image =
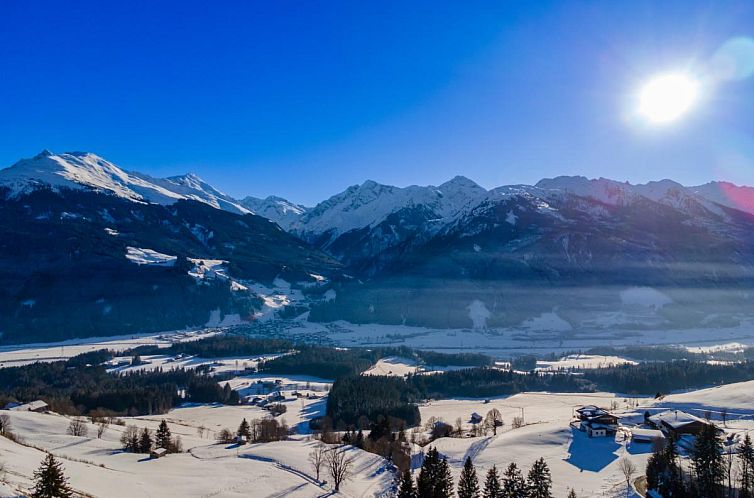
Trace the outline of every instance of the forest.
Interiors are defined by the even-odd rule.
[[[94,411],[116,415],[147,415],[164,413],[181,403],[189,401],[206,403],[215,402],[234,404],[238,403],[238,393],[218,385],[218,378],[209,376],[202,369],[192,370],[182,369],[147,371],[123,374],[108,373],[100,362],[106,360],[110,353],[98,351],[77,356],[65,361],[35,363],[27,365],[0,369],[0,407],[11,401],[26,402],[41,399],[47,402],[55,412],[72,415],[84,415]]]

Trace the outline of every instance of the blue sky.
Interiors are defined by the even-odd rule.
[[[680,121],[664,127],[642,126],[627,118],[638,86],[650,76],[666,71],[702,67],[722,44],[734,36],[754,37],[754,2],[746,1],[464,2],[347,1],[151,2],[57,2],[10,0],[0,3],[0,163],[3,167],[46,148],[56,151],[85,150],[96,152],[123,167],[162,176],[192,171],[234,196],[276,194],[310,205],[366,178],[395,185],[438,184],[460,173],[487,187],[513,183],[532,183],[543,177],[569,173],[633,181],[672,178],[690,185],[721,178],[754,185],[754,78],[725,82],[706,92],[698,106]]]

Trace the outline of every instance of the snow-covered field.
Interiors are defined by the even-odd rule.
[[[576,369],[590,369],[603,368],[625,364],[636,364],[636,362],[615,356],[587,355],[578,354],[564,357],[556,361],[538,361],[536,369],[543,371],[571,370]]]
[[[214,435],[225,426],[234,431],[242,418],[250,419],[269,416],[263,409],[252,406],[189,405],[177,408],[164,415],[123,418],[126,423],[155,430],[162,419],[167,421],[173,434],[181,436],[186,452],[152,460],[140,455],[120,452],[119,439],[124,427],[112,424],[101,439],[96,438],[96,426],[89,424],[89,437],[66,436],[69,418],[53,414],[8,412],[15,433],[23,439],[23,446],[0,437],[0,459],[6,466],[5,485],[0,487],[0,496],[9,496],[30,486],[30,476],[44,456],[43,450],[49,451],[61,459],[75,489],[93,496],[130,496],[310,497],[326,495],[329,490],[315,483],[308,459],[313,443],[306,434],[294,435],[289,441],[242,446],[215,444]],[[439,439],[431,444],[448,458],[456,480],[465,457],[471,456],[481,476],[492,464],[502,469],[514,461],[526,472],[535,459],[544,457],[552,471],[555,497],[561,498],[573,487],[581,498],[612,496],[624,490],[618,462],[623,455],[643,470],[651,449],[649,445],[608,438],[590,438],[569,426],[575,408],[587,404],[615,408],[627,423],[640,420],[644,412],[670,408],[689,410],[710,410],[717,419],[724,408],[730,409],[726,431],[739,434],[754,430],[754,400],[751,396],[754,381],[668,396],[659,401],[649,398],[629,398],[609,393],[577,394],[526,393],[490,399],[462,399],[435,401],[419,406],[423,421],[436,417],[452,423],[460,417],[467,428],[473,411],[485,415],[492,407],[501,411],[505,423],[496,436]],[[343,489],[344,496],[387,496],[393,477],[381,458],[352,448],[356,461],[353,478]],[[288,412],[283,416],[289,425],[303,428],[311,418],[324,412],[325,398],[287,400]],[[280,383],[290,385],[302,382],[317,383],[315,379],[282,378]],[[526,425],[516,430],[511,427],[512,418],[523,416]],[[238,377],[235,386],[244,389]],[[415,452],[424,451],[415,445]]]
[[[17,366],[42,361],[56,361],[66,359],[87,352],[106,349],[118,352],[144,345],[156,345],[160,347],[167,347],[174,343],[195,340],[218,334],[222,331],[218,329],[205,329],[194,331],[176,331],[157,334],[151,334],[77,339],[53,343],[31,344],[15,346],[0,346],[0,367]]]
[[[89,496],[104,497],[229,497],[313,497],[325,495],[328,489],[315,483],[307,458],[313,443],[303,437],[284,442],[243,446],[215,444],[211,439],[198,437],[195,427],[172,421],[171,413],[167,417],[171,431],[181,436],[186,452],[152,460],[145,455],[120,452],[119,439],[124,427],[111,426],[101,439],[94,438],[95,426],[89,426],[90,437],[66,436],[67,418],[55,414],[12,413],[11,420],[16,433],[24,439],[24,446],[0,437],[0,457],[5,465],[5,489],[0,486],[0,496],[14,496],[13,491],[30,489],[30,477],[48,450],[60,459],[74,489]],[[392,475],[385,471],[384,461],[379,457],[353,448],[355,476],[343,488],[343,496],[382,496],[392,483]],[[158,421],[139,419],[126,421],[156,429]]]
[[[247,369],[255,369],[261,361],[281,356],[280,354],[214,358],[204,358],[196,356],[188,356],[176,357],[165,355],[149,355],[141,356],[141,365],[131,365],[132,356],[117,356],[107,363],[111,366],[107,371],[123,373],[128,372],[154,370],[159,368],[164,369],[178,368],[193,369],[205,365],[210,367],[212,372],[216,373],[235,372],[241,372]]]

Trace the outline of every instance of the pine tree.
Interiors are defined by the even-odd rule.
[[[528,498],[528,491],[527,484],[520,470],[515,463],[511,463],[506,470],[503,477],[502,496],[505,498]]]
[[[425,455],[423,461],[417,480],[416,486],[417,498],[433,498],[434,494],[434,486],[437,476],[439,461],[439,454],[435,448],[430,448]]]
[[[724,479],[725,471],[722,454],[723,446],[722,442],[716,428],[713,424],[705,424],[701,431],[697,436],[690,455],[696,477],[696,484],[699,494],[707,498],[713,498],[719,495],[720,485]]]
[[[409,469],[406,469],[403,473],[400,479],[398,493],[396,498],[416,498],[417,495],[415,487],[413,478]]]
[[[454,484],[450,467],[447,461],[447,458],[443,457],[438,466],[438,479],[435,486],[434,498],[449,498],[454,496]]]
[[[533,464],[528,475],[527,482],[529,492],[528,494],[528,498],[552,498],[551,488],[552,482],[551,476],[549,468],[542,457]]]
[[[172,446],[171,433],[167,424],[165,420],[163,419],[160,424],[155,436],[155,443],[157,447],[168,449]]]
[[[248,442],[251,438],[251,436],[250,425],[245,418],[244,418],[239,426],[238,430],[237,431],[237,436],[241,437],[241,436],[245,437]]]
[[[463,469],[459,478],[457,493],[458,498],[479,498],[480,493],[477,475],[475,468],[470,457],[467,457],[465,461]]]
[[[447,498],[453,496],[453,481],[449,466],[446,459],[440,459],[439,452],[434,448],[430,448],[425,456],[417,481],[417,498]]]
[[[71,488],[69,487],[67,478],[64,476],[63,469],[60,463],[56,461],[53,455],[48,453],[38,470],[34,472],[35,486],[31,496],[34,498],[68,498],[73,496]]]
[[[148,453],[151,451],[153,442],[149,429],[145,427],[142,431],[139,440],[138,448],[140,453]]]
[[[500,498],[502,495],[502,489],[500,484],[500,480],[498,472],[494,464],[489,470],[486,476],[485,484],[482,496],[485,498]]]
[[[739,498],[750,498],[754,497],[754,447],[748,433],[746,435],[739,449],[740,487]]]

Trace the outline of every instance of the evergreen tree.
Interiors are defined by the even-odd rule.
[[[140,435],[138,447],[140,453],[148,453],[151,451],[153,442],[149,429],[145,427],[142,431]]]
[[[31,496],[33,498],[68,498],[73,496],[71,488],[69,487],[67,478],[64,476],[63,469],[60,463],[56,461],[53,455],[48,453],[41,465],[34,473],[35,486]]]
[[[171,433],[167,424],[165,420],[163,419],[160,424],[156,433],[155,438],[155,443],[157,447],[168,449],[172,446]]]
[[[529,472],[527,480],[528,494],[528,498],[552,498],[551,488],[552,482],[551,476],[549,468],[543,458],[541,458],[535,462]]]
[[[467,457],[465,461],[463,469],[459,478],[457,493],[458,498],[479,498],[480,493],[477,475],[475,468],[470,457]]]
[[[439,464],[438,480],[435,485],[435,489],[434,498],[448,498],[453,497],[454,491],[454,485],[450,467],[447,461],[447,458],[443,457]]]
[[[453,496],[453,482],[449,467],[446,459],[440,459],[439,452],[434,448],[430,448],[425,457],[417,481],[417,498],[448,498]]]
[[[416,489],[418,498],[433,498],[434,494],[434,484],[437,477],[439,462],[439,454],[435,448],[430,448],[425,455],[422,464],[417,481]]]
[[[361,449],[364,445],[364,437],[363,432],[360,428],[355,439],[354,446]]]
[[[237,436],[241,437],[242,436],[246,438],[248,442],[249,441],[251,440],[251,434],[250,425],[245,418],[244,418],[239,426],[238,430],[237,431]]]
[[[397,498],[416,498],[417,495],[415,487],[413,478],[409,469],[407,469],[402,473],[399,483],[399,487],[398,491]]]
[[[681,469],[678,463],[677,437],[671,432],[668,436],[666,443],[662,446],[656,446],[647,463],[646,471],[647,483],[648,489],[656,490],[661,495],[667,497],[681,497],[686,496],[687,492],[686,487],[681,474]]]
[[[495,466],[489,469],[486,477],[484,489],[482,494],[483,498],[500,498],[502,495],[502,489],[500,484],[500,480],[498,472]]]
[[[528,498],[528,491],[527,484],[520,470],[515,463],[511,463],[506,470],[503,477],[502,496],[504,498]]]
[[[719,496],[720,492],[720,485],[723,481],[725,476],[725,469],[722,455],[723,445],[716,427],[712,424],[705,424],[701,431],[697,436],[690,455],[696,477],[696,485],[698,489],[698,493],[706,498],[713,498]]]
[[[740,487],[739,498],[750,498],[754,497],[754,447],[748,433],[746,435],[739,449]]]
[[[572,488],[571,488],[568,493],[567,498],[577,498],[577,496],[575,490]]]

